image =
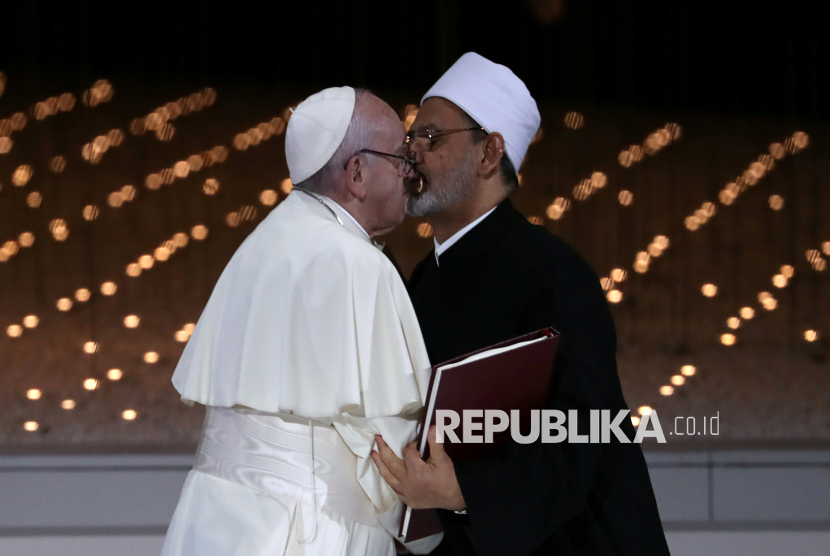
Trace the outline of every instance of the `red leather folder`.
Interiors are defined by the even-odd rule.
[[[431,425],[435,424],[435,411],[440,410],[454,410],[461,418],[464,410],[501,410],[510,415],[512,410],[519,410],[522,425],[529,423],[530,410],[544,408],[553,371],[560,335],[550,327],[487,347],[434,366],[429,387],[425,413],[421,426],[419,440],[420,453],[424,459],[428,458],[427,434]],[[407,542],[442,532],[436,509],[413,510],[406,508],[402,520],[399,534]],[[493,434],[493,443],[454,443],[445,435],[443,446],[448,456],[456,463],[484,457],[512,438],[509,429]],[[462,422],[455,430],[458,439],[463,441]],[[475,435],[483,437],[483,430],[478,430]],[[480,424],[484,419],[476,419]]]

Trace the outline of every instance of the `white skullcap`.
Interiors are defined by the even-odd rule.
[[[285,138],[286,159],[292,183],[299,183],[314,175],[318,171],[329,161],[345,137],[355,108],[355,90],[351,87],[337,87],[326,89],[310,96],[294,109],[288,123]]]
[[[524,83],[509,68],[491,61],[474,52],[469,52],[460,57],[429,90],[422,99],[420,103],[431,97],[442,97],[454,103],[482,126],[488,133],[497,132],[503,136],[507,155],[518,173],[531,141],[540,127],[541,119],[536,103]]]

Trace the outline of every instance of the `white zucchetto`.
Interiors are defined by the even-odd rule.
[[[329,161],[345,137],[355,108],[355,91],[351,86],[328,88],[310,96],[295,108],[288,123],[285,138],[285,153],[290,177],[293,183],[297,184],[312,176]]]
[[[474,52],[469,52],[460,57],[428,91],[421,100],[421,104],[430,97],[442,97],[452,102],[480,124],[488,133],[497,132],[504,137],[506,153],[518,173],[531,141],[540,127],[541,119],[536,103],[522,80],[515,75],[509,68],[491,61]]]

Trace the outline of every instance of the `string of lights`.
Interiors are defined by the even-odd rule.
[[[769,148],[770,154],[762,154],[734,181],[727,184],[719,195],[720,202],[725,205],[731,205],[742,192],[755,185],[771,170],[775,167],[775,160],[781,160],[788,154],[797,154],[809,145],[809,137],[805,132],[797,131],[782,143],[772,143]],[[645,251],[639,251],[635,256],[633,267],[636,273],[643,274],[649,270],[651,260],[660,256],[670,243],[669,238],[664,235],[657,235],[652,241]],[[706,201],[690,215],[685,218],[684,225],[688,231],[694,232],[711,219],[717,212],[715,203]],[[619,288],[615,288],[616,281],[611,276],[600,279],[607,293],[607,298],[612,303],[619,303],[623,298],[623,293]],[[769,202],[772,210],[780,210],[783,206],[783,199],[777,195],[772,195]],[[703,285],[703,294],[710,298],[717,293],[717,287],[712,284]],[[667,124],[660,136],[665,137],[671,124]],[[620,154],[621,162],[626,152],[630,155],[634,147]],[[650,138],[662,131],[657,131]],[[679,126],[677,132],[679,138]]]
[[[644,156],[652,156],[668,145],[680,139],[682,133],[680,125],[674,123],[669,123],[648,135],[642,144],[634,144],[619,154],[618,161],[623,167],[628,168],[634,164],[643,160]],[[546,216],[551,220],[559,220],[574,206],[572,201],[585,201],[607,185],[608,179],[605,173],[597,171],[592,173],[591,177],[582,180],[572,189],[572,198],[566,197],[558,197],[546,208]],[[564,120],[565,126],[576,131],[584,126],[584,117],[579,112],[568,112]],[[621,206],[630,206],[633,201],[633,194],[627,190],[621,190],[618,194],[618,201]]]
[[[27,118],[24,112],[17,112],[6,118],[0,119],[0,154],[6,154],[10,152],[14,143],[12,137],[12,133],[22,131],[27,126]]]
[[[50,97],[31,106],[29,112],[35,120],[42,121],[51,116],[72,111],[76,104],[77,100],[74,94],[69,91],[60,95]],[[13,144],[12,133],[21,131],[26,127],[28,120],[25,112],[16,112],[11,116],[0,120],[0,154],[6,154],[11,151]],[[94,107],[100,104],[108,102],[113,98],[114,88],[106,79],[100,79],[80,95],[82,103],[89,107]],[[4,75],[0,81],[0,96],[5,89],[6,80]]]
[[[721,344],[728,347],[736,345],[738,340],[737,331],[745,323],[755,318],[756,310],[750,306],[743,306],[738,311],[736,316],[731,316],[726,319],[726,325],[729,331],[721,334],[719,338]],[[826,262],[820,253],[830,254],[830,241],[822,243],[822,251],[811,249],[806,252],[806,260],[814,271],[821,272],[826,269]],[[786,288],[795,274],[795,269],[793,265],[786,264],[779,267],[779,272],[772,276],[771,282],[774,287],[780,289]],[[760,291],[756,298],[762,309],[771,312],[777,309],[779,305],[778,299],[769,291]],[[682,385],[685,381],[683,376],[673,375],[670,380],[671,385],[664,385],[659,388],[659,393],[664,396],[669,396],[673,394],[676,387]],[[820,332],[814,328],[810,328],[803,331],[803,339],[809,343],[815,342],[820,336]],[[704,284],[701,289],[703,295],[707,297],[714,297],[717,293],[717,287],[713,284]],[[641,416],[643,408],[647,411],[652,409],[648,406],[643,406],[640,412]],[[682,368],[687,369],[690,365]],[[685,373],[681,374],[691,376]]]
[[[226,160],[228,152],[225,147],[219,146],[178,162],[171,167],[149,175],[144,184],[149,189],[157,189],[163,184],[170,184],[177,178],[186,178],[192,169],[198,170]],[[179,232],[156,247],[152,255],[144,254],[128,265],[126,271],[128,276],[136,277],[153,267],[154,263],[168,260],[171,255],[188,244],[188,234]],[[243,151],[285,131],[286,120],[280,116],[234,136],[234,148]],[[236,227],[242,222],[254,221],[258,210],[252,205],[244,205],[224,218],[229,227]],[[135,189],[131,186],[125,186],[109,195],[108,204],[115,208],[135,197]],[[69,234],[66,220],[56,219],[49,224],[55,240],[64,241]],[[10,337],[20,337],[24,327],[34,328],[39,320],[34,314],[24,318],[24,326],[12,325],[6,330]],[[259,195],[259,202],[265,206],[273,206],[278,200],[278,192],[266,188]],[[195,326],[189,322],[176,332],[174,339],[178,342],[187,342]],[[206,195],[213,195],[219,190],[219,181],[209,177],[201,188]],[[207,237],[208,229],[206,225],[196,225],[189,235],[195,240],[203,240]],[[141,320],[138,315],[131,314],[124,317],[123,323],[126,328],[137,328]],[[100,212],[96,206],[88,205],[84,210],[84,218],[89,221],[95,220]],[[86,378],[83,383],[84,389],[90,391],[97,390],[102,382],[95,378]],[[100,346],[95,340],[89,340],[83,346],[84,352],[90,355],[97,353]],[[101,285],[101,292],[105,295],[114,295],[118,289],[114,282],[107,282]],[[119,367],[107,371],[107,378],[111,381],[119,381],[125,374]],[[75,293],[76,302],[87,302],[91,296],[89,290],[82,288]],[[61,298],[56,305],[59,311],[69,311],[74,303],[68,298]],[[155,364],[159,359],[159,352],[149,351],[144,354],[144,363]],[[75,409],[77,404],[74,398],[66,398],[60,404],[65,411]],[[126,420],[135,420],[139,414],[135,409],[124,409],[121,417]],[[41,427],[37,421],[28,421],[23,425],[26,431],[36,431]],[[294,187],[287,177],[282,183],[280,189],[287,195]],[[37,389],[29,389],[31,393],[39,399],[42,392]]]
[[[171,168],[166,168],[158,172],[149,174],[145,180],[145,186],[152,190],[160,188],[162,184],[171,184],[176,178],[185,179],[191,171],[198,171],[205,167],[210,167],[227,159],[228,151],[226,147],[220,145],[175,163]],[[276,117],[235,136],[234,145],[239,150],[245,150],[284,132],[286,123],[282,117]],[[169,257],[177,247],[184,247],[187,243],[187,234],[179,233],[172,239],[166,241],[154,251],[154,256],[144,254],[135,262],[127,265],[127,275],[137,277],[143,271],[152,267],[155,257]],[[17,253],[20,246],[29,247],[34,243],[34,235],[25,231],[17,241],[13,240],[7,241],[0,250],[0,262],[4,262]],[[256,208],[250,205],[246,205],[226,215],[226,223],[231,227],[236,227],[241,222],[252,221],[256,216]],[[121,206],[125,201],[131,201],[135,196],[135,189],[131,186],[127,185],[109,194],[108,203],[113,207]],[[65,219],[59,218],[50,221],[49,228],[55,241],[65,241],[69,234],[69,228]],[[273,205],[277,199],[276,191],[266,190],[259,195],[263,205]],[[83,218],[89,222],[96,219],[100,211],[95,205],[87,205],[83,212]],[[202,240],[207,236],[207,227],[203,225],[196,225],[191,232],[193,239]],[[10,337],[20,337],[24,328],[17,324],[12,324],[7,327],[7,332]],[[205,193],[212,194],[218,189],[218,181],[208,179],[204,187]],[[71,310],[72,302],[67,298],[61,298],[57,304],[59,310]],[[291,183],[287,179],[282,188],[290,193]],[[213,89],[205,89],[199,97],[203,97]],[[207,97],[215,100],[215,91]],[[26,181],[32,175],[30,167]]]
[[[732,205],[739,195],[759,182],[775,165],[775,161],[780,161],[788,154],[797,154],[809,145],[809,137],[805,132],[797,131],[782,143],[771,143],[768,154],[762,154],[736,179],[726,185],[719,195],[720,204]],[[671,243],[666,235],[657,235],[645,250],[636,253],[633,267],[636,273],[642,274],[647,273],[652,258],[658,258]],[[622,289],[615,286],[624,281],[627,275],[621,268],[615,268],[605,277],[601,278],[601,284],[610,303],[619,303],[623,298]],[[716,204],[706,201],[690,215],[684,219],[684,227],[693,233],[716,214]],[[721,333],[720,340],[724,346],[734,346],[737,340],[734,331],[740,327],[742,320],[751,320],[756,313],[752,307],[744,307],[739,310],[740,317],[732,316],[727,319],[727,327],[734,332]],[[676,388],[684,384],[687,377],[695,374],[696,368],[691,365],[684,365],[680,374],[671,375],[670,384],[659,386],[659,393],[663,396],[672,396]],[[643,158],[636,145],[620,153],[619,162],[627,167]],[[794,273],[793,266],[784,265],[772,280],[775,287],[784,288]],[[764,309],[771,311],[777,307],[777,300],[768,292],[759,292],[758,299]],[[822,270],[826,265],[818,250],[809,250],[806,257],[816,270]],[[666,138],[666,132],[670,133],[668,124],[662,133],[656,132],[648,137],[646,146],[651,150]],[[771,210],[781,210],[785,203],[780,195],[774,194],[768,199]],[[718,293],[716,284],[706,283],[700,290],[705,297],[713,297]],[[807,341],[813,341],[819,336],[815,330],[806,330],[804,336]],[[651,406],[641,406],[638,410],[639,416],[654,411]],[[632,416],[633,425],[639,424],[640,417]],[[623,205],[624,192],[620,191],[620,200]],[[679,139],[680,133],[679,126],[676,131]],[[626,198],[630,204],[632,196]],[[826,250],[830,252],[829,241]],[[649,153],[644,148],[642,152]]]
[[[145,134],[148,130],[153,131],[157,139],[161,141],[170,141],[175,133],[175,128],[172,124],[178,117],[196,113],[214,104],[217,97],[216,91],[209,87],[167,103],[155,109],[146,115],[132,120],[129,125],[129,132],[136,137]],[[111,147],[119,147],[126,138],[125,132],[116,128],[106,134],[100,135],[83,145],[81,152],[83,159],[92,164],[97,164]]]
[[[178,249],[185,247],[188,243],[188,235],[180,232],[171,237],[154,250],[153,255],[142,255],[137,261],[127,266],[127,275],[137,277],[144,270],[151,269],[156,261],[164,262]],[[229,226],[236,227],[240,221],[252,221],[256,215],[255,207],[246,204],[240,210],[230,213],[226,219]],[[195,329],[195,323],[187,323],[174,333],[174,341],[186,344]],[[275,204],[278,197],[277,191],[265,190],[259,194],[259,201],[266,206]],[[101,385],[101,380],[92,377],[84,379],[82,386],[86,391],[97,391]],[[130,314],[123,318],[123,324],[126,328],[133,329],[138,327],[141,320],[138,315]],[[191,231],[191,238],[204,241],[207,235],[207,226],[197,225]],[[119,368],[112,368],[105,373],[108,380],[114,382],[120,381],[125,373]],[[144,363],[155,364],[161,359],[157,351],[146,351],[143,357]],[[82,350],[89,355],[97,353],[100,347],[96,341],[87,341]],[[61,408],[65,410],[74,410],[78,406],[74,397],[61,400]],[[133,421],[138,417],[138,412],[134,409],[124,409],[121,414],[123,420]],[[106,295],[115,295],[116,285],[112,282],[107,282],[101,285],[101,291]],[[76,300],[84,302],[89,300],[91,293],[85,289],[81,289],[76,292]],[[32,388],[27,391],[27,399],[38,400],[43,396],[40,389]],[[23,424],[25,430],[32,432],[39,430],[41,424],[36,421],[28,421]],[[32,324],[37,325],[37,317],[32,315],[24,319],[24,323]],[[63,310],[71,309],[72,301],[63,297]],[[291,188],[290,179],[283,181],[283,188],[290,194]]]
[[[152,348],[167,347],[163,342],[172,340],[165,331],[165,339],[152,340],[160,342],[140,347],[132,363],[122,355],[117,355],[118,360],[102,365],[86,374],[80,375],[72,379],[71,390],[57,394],[48,383],[31,383],[14,388],[26,394],[26,398],[40,403],[59,404],[63,410],[81,412],[86,406],[83,398],[84,392],[92,392],[95,397],[100,397],[107,392],[108,385],[119,385],[115,388],[125,388],[131,385],[126,379],[132,375],[133,381],[138,375],[142,360],[146,365],[168,364],[169,353],[164,348],[157,351],[143,351]],[[272,189],[265,189],[257,194],[258,203],[243,204],[239,203],[228,203],[228,199],[223,197],[226,191],[235,189],[230,181],[221,176],[206,176],[206,171],[194,177],[194,191],[198,191],[197,195],[216,196],[222,200],[224,210],[217,214],[213,214],[206,222],[212,233],[216,234],[217,226],[222,227],[220,220],[230,228],[242,228],[245,222],[255,222],[265,211],[259,205],[266,207],[276,205],[282,196],[290,193],[293,187],[291,180],[287,178]],[[139,182],[136,186],[126,185],[112,191],[105,197],[106,201],[86,205],[81,212],[74,208],[69,218],[55,218],[49,222],[49,230],[55,241],[64,241],[68,235],[70,226],[75,234],[81,217],[88,222],[97,222],[96,226],[105,219],[101,218],[102,211],[121,207],[133,201],[141,188]],[[127,276],[137,277],[149,271],[157,264],[168,261],[177,251],[186,247],[199,236],[204,240],[208,234],[208,227],[202,223],[189,230],[180,231],[158,243],[159,237],[155,237],[154,247],[129,263],[126,268]],[[179,179],[185,179],[207,167],[219,163],[214,149],[209,149],[177,162],[169,168],[164,168],[147,175],[145,179],[145,187],[152,190],[159,189],[164,185],[172,185]],[[283,132],[287,118],[281,117],[250,128],[244,132],[236,134],[225,149],[225,159],[230,154],[230,150],[247,151],[275,134]],[[562,202],[568,201],[567,207],[561,210],[559,217],[576,203],[588,200],[605,185],[607,189],[607,176],[601,172],[597,172],[576,184],[568,197],[562,197]],[[102,355],[107,356],[112,354],[112,339],[107,339],[106,335],[98,335],[94,332],[78,339],[71,351],[76,352],[82,345],[83,352],[89,356],[91,361]],[[153,315],[133,308],[119,313],[110,327],[120,329],[120,333],[125,333],[124,329],[144,329],[149,327]],[[656,235],[647,248],[635,255],[634,266],[635,272],[642,273],[637,270],[638,266],[648,270],[651,259],[660,257],[671,244],[668,235]],[[687,364],[679,368],[675,368],[666,384],[659,388],[660,396],[672,396],[680,387],[691,383],[691,378],[700,370],[695,365]],[[16,257],[19,252],[34,243],[34,233],[25,232],[0,245],[0,261]],[[97,294],[95,287],[78,289],[67,297],[60,298],[54,306],[60,311],[69,310],[78,304],[86,303]],[[616,291],[622,300],[622,287],[617,287],[627,279],[630,268],[613,268],[608,276],[601,279],[602,286],[612,302],[612,290]],[[151,408],[141,402],[119,403],[118,410],[123,421],[133,421],[149,414]],[[821,272],[826,266],[826,256],[830,256],[830,240],[821,244],[819,249],[810,249],[806,255],[807,261],[815,272]],[[642,145],[633,145],[627,149],[632,162],[624,168],[632,167],[658,150],[647,152],[647,144],[651,138],[652,146],[657,144],[658,138],[651,134]],[[728,332],[737,335],[734,331],[746,326],[744,322],[752,319],[757,308],[743,306],[736,317],[731,317],[726,321]],[[35,413],[27,413],[27,419],[36,419],[27,421],[22,425],[25,430],[48,430],[55,424],[46,417],[41,418]],[[8,333],[8,337],[18,337],[22,334],[28,334],[28,330],[38,327],[39,319],[38,315],[27,315],[24,319],[13,325],[16,336]],[[692,215],[703,222],[698,222],[698,227],[703,225],[716,214],[716,202],[708,202],[701,205]],[[188,341],[195,325],[187,322],[173,334],[170,330],[173,341],[183,343]],[[122,289],[114,282],[106,282],[100,285],[101,295],[116,295],[117,291],[125,292],[131,289],[122,284]],[[737,194],[728,202],[724,202],[719,194],[718,199],[724,206],[734,201],[738,195],[753,185],[746,181],[745,172],[734,181],[738,187]],[[66,165],[66,157],[54,157],[49,163],[49,171],[60,173]],[[781,210],[784,206],[784,197],[780,195],[770,196],[769,205],[771,210]],[[651,406],[643,405],[633,411],[632,422],[638,424],[640,416],[654,410]],[[578,113],[571,113],[570,121],[574,129],[584,129],[584,117]],[[769,310],[764,305],[765,300],[768,306],[774,302],[778,306],[779,302],[772,294],[777,290],[770,288],[769,296],[759,300],[762,309]],[[633,200],[633,193],[621,191],[617,198],[621,206],[626,206],[624,199],[630,205]],[[805,341],[812,341],[824,334],[819,328],[805,331]],[[421,237],[431,237],[431,229],[428,224],[422,223],[418,225],[417,234]],[[718,290],[716,284],[704,284],[700,291],[705,295],[716,295]],[[42,199],[41,193],[32,191],[25,199],[38,207]],[[776,277],[780,275],[789,280],[793,274],[787,276],[786,265],[773,278],[773,287],[778,288],[786,287],[786,280],[781,287],[776,282]],[[762,178],[780,158],[774,158],[771,145],[770,165],[764,167],[764,172],[758,179]],[[122,133],[122,140],[134,140],[127,135],[134,135],[130,129],[123,131],[115,127],[110,133],[117,131]],[[416,113],[410,110],[404,117],[404,121],[411,125]],[[527,219],[536,224],[543,224],[543,217],[531,216]],[[789,146],[786,141],[779,144],[787,155],[798,151],[788,151]],[[148,128],[143,132],[154,131],[158,140],[164,140],[157,131]],[[811,340],[807,337],[809,332],[815,333],[815,337]],[[806,134],[800,141],[806,148]],[[747,184],[741,189],[740,179],[745,180]],[[746,317],[746,309],[752,311],[752,316]],[[641,151],[638,158],[634,147],[638,147]],[[799,143],[793,137],[791,139],[796,148]],[[14,427],[19,430],[21,422],[15,422]],[[149,178],[156,187],[151,187],[147,182]],[[760,157],[754,163],[764,164]],[[138,272],[134,275],[129,273],[131,268]],[[170,124],[172,120],[168,120],[161,126]],[[268,125],[276,125],[275,129],[269,129]],[[39,230],[33,230],[43,239]],[[798,272],[801,278],[802,271],[800,266]],[[146,287],[142,280],[141,290]],[[27,386],[38,386],[27,390]],[[150,114],[141,117],[146,120]],[[596,185],[602,179],[601,187]],[[152,126],[156,125],[154,116]],[[163,159],[159,166],[165,165]],[[747,171],[753,170],[751,164]],[[150,198],[155,195],[144,194]],[[184,261],[187,257],[176,259]],[[705,221],[699,216],[706,216]],[[137,250],[130,255],[141,252]],[[691,361],[698,365],[699,361]],[[628,198],[622,193],[628,193]],[[30,173],[27,182],[31,179]],[[789,203],[794,201],[788,198]],[[41,326],[42,330],[48,327]],[[227,212],[232,206],[233,210]]]

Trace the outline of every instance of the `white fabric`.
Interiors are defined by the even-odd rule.
[[[165,540],[162,556],[224,556],[240,554],[255,556],[290,554],[393,555],[392,535],[397,536],[402,507],[393,491],[379,476],[369,457],[375,434],[383,434],[397,454],[414,436],[414,416],[371,420],[338,416],[310,424],[291,414],[269,414],[245,408],[208,408],[205,431],[193,470],[188,477]],[[442,538],[438,535],[406,545],[415,554],[431,552]]]
[[[355,107],[355,90],[350,87],[337,87],[326,89],[310,96],[294,109],[288,123],[285,136],[285,149],[290,178],[295,183],[299,183],[312,176],[326,164],[342,142],[348,129]]]
[[[504,137],[506,153],[518,173],[531,141],[540,127],[541,119],[536,103],[524,83],[509,68],[491,61],[474,52],[469,52],[460,57],[428,91],[420,103],[431,97],[441,97],[451,101],[479,123],[488,133],[497,132]]]
[[[370,458],[375,434],[380,434],[400,457],[403,447],[415,437],[416,418],[425,398],[431,369],[415,314],[397,271],[354,220],[344,217],[342,227],[318,200],[296,190],[272,212],[242,244],[221,275],[173,375],[173,383],[186,403],[201,402],[209,407],[198,463],[189,475],[165,542],[165,556],[272,556],[300,554],[393,555],[392,534],[396,534],[402,507],[395,493],[384,482]],[[433,549],[440,535],[407,546],[419,553]],[[347,212],[332,201],[333,210]]]
[[[442,243],[438,243],[437,239],[433,236],[434,241],[436,264],[440,266],[439,258],[441,254],[463,237],[468,232],[482,221],[494,211],[496,207],[493,208],[454,234]]]
[[[356,219],[345,209],[338,203],[332,199],[323,195],[318,195],[319,198],[322,199],[325,204],[333,209],[341,217],[341,221],[344,217],[352,221],[367,239],[371,239],[369,235]]]
[[[276,498],[229,481],[196,471],[191,471],[187,477],[179,504],[174,514],[161,554],[165,556],[350,556],[390,556],[395,553],[392,538],[386,531],[357,522],[343,516],[322,511],[316,515],[316,534],[311,542],[301,543],[306,526],[302,504],[289,499]]]
[[[287,411],[310,417],[325,417],[345,413],[372,418],[410,412],[422,407],[430,374],[429,362],[413,307],[394,265],[347,219],[343,228],[319,201],[295,191],[263,220],[238,249],[220,277],[174,372],[173,383],[185,401],[220,407],[244,406],[273,413]]]

